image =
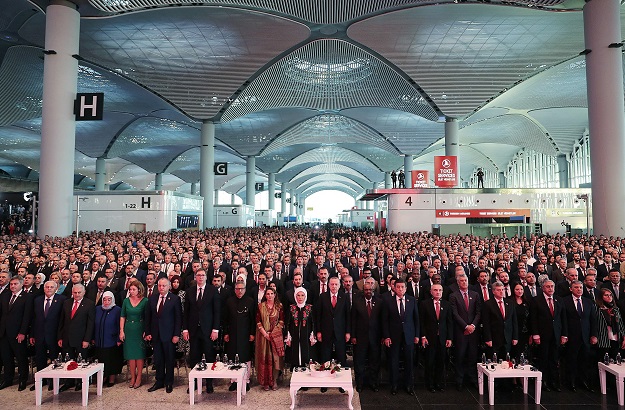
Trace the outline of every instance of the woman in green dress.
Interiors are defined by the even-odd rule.
[[[120,332],[119,337],[124,343],[123,347],[124,357],[128,362],[130,373],[130,378],[129,387],[135,389],[141,386],[142,369],[144,365],[145,353],[143,341],[144,331],[144,312],[148,302],[147,298],[143,297],[145,289],[142,283],[137,280],[133,280],[129,285],[129,297],[123,300],[120,322]]]

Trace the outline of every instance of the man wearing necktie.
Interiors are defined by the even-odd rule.
[[[351,341],[354,348],[354,365],[356,384],[356,388],[358,392],[362,391],[364,385],[367,380],[373,391],[378,391],[379,387],[380,348],[381,330],[380,321],[382,305],[378,297],[374,296],[373,290],[374,286],[371,282],[365,282],[362,295],[356,295],[352,303],[351,318],[352,327],[351,332],[352,337]],[[368,369],[366,367],[367,359],[369,364]]]
[[[328,282],[328,291],[321,294],[315,307],[316,311],[315,321],[317,332],[317,339],[320,344],[320,358],[322,362],[331,360],[333,349],[336,354],[336,359],[341,365],[346,366],[346,343],[350,341],[351,320],[349,314],[349,303],[344,293],[339,292],[339,277],[331,277]]]
[[[625,284],[621,281],[620,272],[619,270],[614,269],[609,272],[609,281],[603,282],[602,288],[607,288],[611,290],[614,296],[615,301],[621,301],[622,294],[625,289]]]
[[[481,316],[483,328],[483,339],[487,347],[486,353],[489,358],[495,353],[501,358],[511,351],[511,346],[518,344],[518,327],[515,308],[506,300],[504,300],[504,286],[500,281],[496,281],[492,286],[493,297],[483,303]]]
[[[62,349],[64,357],[67,353],[70,358],[74,360],[81,354],[83,358],[88,359],[88,349],[93,336],[95,321],[95,305],[93,301],[85,297],[85,287],[81,284],[75,284],[72,288],[72,297],[64,301],[62,313],[57,334],[58,344]],[[74,379],[69,379],[70,381],[62,386],[61,390],[68,390],[74,383]],[[76,385],[76,390],[80,390],[81,386],[80,381]]]
[[[536,364],[539,369],[543,372],[543,380],[546,384],[547,391],[551,390],[560,391],[560,377],[558,372],[559,350],[560,345],[565,345],[568,340],[568,331],[566,317],[562,300],[555,294],[555,285],[553,281],[549,280],[544,280],[542,287],[542,296],[538,296],[532,299],[530,306],[530,332],[532,336],[533,343],[537,346],[537,354],[538,360]]]
[[[18,367],[19,391],[24,391],[29,374],[28,369],[27,340],[26,336],[29,332],[33,304],[32,299],[32,294],[24,293],[22,288],[23,282],[23,277],[17,276],[11,279],[9,283],[10,292],[5,292],[2,296],[0,302],[0,345],[2,356],[2,362],[9,365],[4,367],[4,380],[0,385],[0,390],[12,385],[15,371],[14,361],[17,359]]]
[[[215,356],[214,347],[214,342],[219,338],[219,333],[221,314],[221,305],[220,296],[215,287],[207,285],[207,278],[205,270],[199,270],[195,275],[196,285],[188,289],[187,288],[184,309],[183,322],[183,338],[189,341],[190,346],[189,365],[193,368],[201,359],[204,354],[208,361],[213,361]],[[208,379],[206,388],[208,393],[213,393],[212,380]]]
[[[382,328],[382,334],[385,346],[389,349],[390,362],[389,367],[389,376],[391,384],[391,394],[397,395],[399,380],[406,380],[406,390],[409,395],[414,395],[414,374],[413,370],[414,356],[414,346],[420,342],[419,331],[419,316],[416,298],[406,294],[406,282],[402,279],[398,279],[393,283],[394,296],[389,296],[393,293],[389,291],[383,299]],[[402,352],[405,366],[404,377],[400,378],[399,369],[399,359]]]
[[[35,362],[38,370],[44,369],[48,364],[48,360],[52,361],[57,358],[60,349],[57,342],[57,331],[59,327],[63,304],[67,297],[56,293],[58,286],[56,282],[52,281],[46,281],[43,286],[44,294],[35,298],[33,306],[33,320],[31,328],[30,343],[35,346]],[[53,387],[51,381],[48,387],[50,391]],[[44,385],[48,383],[47,379],[44,379]]]
[[[591,381],[596,372],[590,372],[591,345],[597,345],[597,327],[594,306],[593,302],[587,298],[582,297],[583,291],[583,284],[577,280],[572,282],[571,287],[571,295],[567,297],[563,298],[564,310],[568,331],[568,340],[565,351],[565,373],[569,388],[575,392],[577,386],[582,386],[586,389],[592,392],[592,385]]]
[[[442,285],[438,284],[432,284],[430,291],[432,299],[427,298],[421,301],[419,308],[421,333],[421,343],[425,351],[425,378],[427,386],[430,392],[443,391],[446,357],[446,349],[451,347],[453,330],[452,325],[452,314],[449,302],[442,300],[443,290]]]

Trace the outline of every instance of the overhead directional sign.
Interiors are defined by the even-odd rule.
[[[214,167],[214,174],[216,175],[223,176],[228,175],[228,167],[226,162],[215,162]]]
[[[259,183],[255,183],[255,190],[258,192],[264,191],[264,183],[260,182]]]
[[[74,102],[74,112],[76,121],[84,121],[103,120],[104,93],[78,93]]]

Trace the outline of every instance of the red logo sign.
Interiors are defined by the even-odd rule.
[[[458,182],[458,177],[457,156],[434,156],[435,185],[439,187],[444,187],[448,188],[457,186]]]
[[[436,217],[441,218],[487,218],[519,216],[530,216],[530,213],[528,209],[485,209],[479,210],[475,209],[453,210],[440,210],[436,210]]]
[[[429,171],[427,170],[412,170],[412,182],[413,188],[425,188],[429,187]]]

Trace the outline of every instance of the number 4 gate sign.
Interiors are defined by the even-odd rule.
[[[457,156],[434,156],[434,163],[435,185],[439,187],[444,187],[448,188],[457,186],[457,174],[458,170],[457,165]]]

